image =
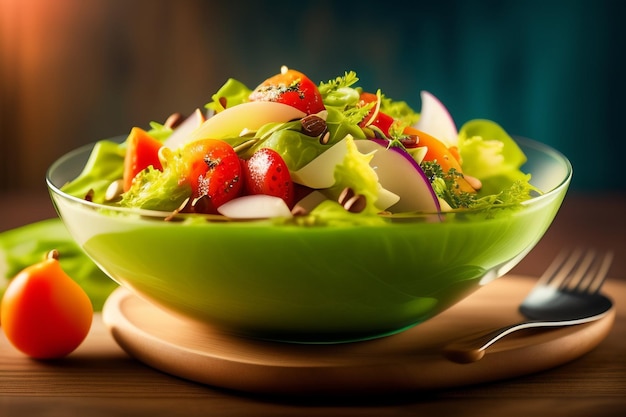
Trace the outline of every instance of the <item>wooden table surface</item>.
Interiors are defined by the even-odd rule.
[[[616,305],[617,313],[613,329],[597,348],[572,362],[550,370],[505,381],[425,393],[418,392],[390,397],[302,398],[267,396],[237,393],[188,381],[159,372],[129,357],[115,342],[103,325],[99,313],[95,318],[92,330],[81,347],[65,359],[51,362],[30,360],[15,350],[0,334],[0,416],[126,416],[222,415],[227,416],[384,416],[388,415],[523,416],[623,416],[626,409],[626,294],[610,294]],[[614,250],[616,256],[609,275],[611,280],[626,280],[625,195],[599,196],[570,193],[553,224],[539,244],[511,273],[522,275],[538,276],[562,247],[582,246]],[[1,194],[0,231],[56,216],[46,194]]]

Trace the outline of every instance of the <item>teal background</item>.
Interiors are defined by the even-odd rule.
[[[579,0],[481,1],[416,1],[404,7],[399,7],[390,2],[362,2],[360,7],[338,2],[332,15],[326,19],[313,11],[319,32],[314,42],[304,29],[289,40],[285,39],[286,31],[251,17],[243,23],[259,33],[264,33],[265,45],[260,46],[262,50],[272,49],[274,55],[257,63],[254,56],[243,55],[238,58],[241,65],[257,72],[271,72],[280,62],[303,69],[316,79],[326,79],[347,69],[356,70],[364,86],[381,89],[390,97],[405,100],[419,110],[419,90],[426,89],[439,97],[449,108],[457,124],[473,118],[487,118],[497,121],[511,133],[532,138],[554,146],[570,158],[574,167],[573,190],[625,190],[622,172],[625,149],[622,131],[625,87],[623,61],[626,45],[624,2]],[[277,21],[289,20],[290,12],[277,13]],[[312,11],[319,2],[305,2]],[[245,78],[253,80],[255,76],[244,73]]]
[[[310,0],[253,2],[236,0],[225,2],[199,0],[56,0],[3,0],[0,7],[0,189],[45,189],[43,178],[47,167],[60,155],[82,144],[129,132],[132,126],[147,127],[150,120],[163,121],[174,111],[188,113],[203,105],[228,77],[235,77],[252,87],[279,71],[281,64],[306,72],[314,81],[327,80],[352,69],[357,72],[365,89],[381,89],[386,95],[420,109],[419,92],[427,89],[446,103],[458,125],[475,117],[495,120],[512,134],[529,137],[553,146],[570,158],[574,167],[573,191],[625,192],[622,169],[625,148],[622,133],[624,102],[625,1],[617,0],[459,0],[396,2]]]

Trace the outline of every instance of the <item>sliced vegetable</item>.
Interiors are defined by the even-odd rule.
[[[458,146],[458,133],[456,125],[447,108],[432,94],[426,91],[422,91],[420,95],[422,106],[419,120],[413,125],[416,129],[429,134],[437,138],[449,147]]]
[[[305,116],[305,113],[287,104],[265,101],[246,102],[220,112],[209,118],[188,136],[187,140],[182,142],[182,144],[188,143],[196,140],[209,138],[214,139],[234,138],[240,136],[242,132],[254,132],[264,125],[273,122],[282,123],[301,118]]]
[[[330,188],[335,183],[334,172],[334,167],[344,159],[347,152],[346,138],[343,140],[334,145],[319,156],[301,168],[296,171],[292,172],[292,177],[295,182],[314,189]]]
[[[364,107],[371,103],[375,103],[368,113],[358,125],[362,127],[375,127],[381,130],[381,131],[386,137],[390,137],[390,130],[394,122],[394,118],[380,111],[380,107],[381,101],[377,95],[369,92],[362,92],[360,96],[359,107]]]
[[[408,154],[404,148],[395,146],[388,147],[388,140],[359,140],[354,142],[361,153],[374,153],[370,164],[374,169],[382,187],[399,196],[399,201],[389,208],[392,212],[411,212],[415,211],[436,213],[440,208],[439,201],[430,184],[428,179],[420,167],[410,154]]]
[[[128,191],[131,187],[133,180],[138,173],[151,166],[161,171],[162,167],[158,154],[163,143],[152,137],[144,130],[135,126],[131,131],[127,139],[127,147],[124,161],[123,184],[124,191]]]
[[[255,195],[246,195],[231,200],[223,204],[217,209],[220,214],[233,219],[260,219],[280,217],[291,217],[290,209],[282,198],[263,194],[257,194]]]
[[[194,130],[198,129],[200,125],[206,121],[206,118],[200,109],[196,109],[192,114],[183,120],[181,124],[176,127],[168,138],[164,141],[163,145],[173,149],[181,145],[187,141],[190,135]]]
[[[370,141],[366,139],[356,140],[348,136],[299,170],[292,173],[295,182],[310,188],[320,190],[333,188],[336,194],[342,191],[341,187],[352,181],[358,188],[363,187],[373,199],[372,202],[378,211],[385,210],[399,201],[399,196],[392,192],[382,187],[378,180],[376,168],[370,164],[372,158],[369,151],[359,153],[359,147],[353,144]],[[337,186],[337,176],[336,167],[346,166],[350,168],[339,170],[345,173],[340,176],[346,180]],[[306,204],[306,208],[310,208],[310,204]],[[329,197],[336,198],[337,194]]]
[[[416,136],[418,140],[417,147],[426,147],[427,151],[422,160],[437,162],[446,173],[453,169],[457,173],[462,174],[463,170],[460,163],[454,153],[443,142],[428,134],[411,127],[407,127],[403,130],[405,134]],[[475,192],[475,190],[465,178],[458,176],[457,181],[460,190],[466,192]]]

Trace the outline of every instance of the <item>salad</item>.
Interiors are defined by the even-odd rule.
[[[468,121],[458,128],[444,105],[426,90],[421,93],[421,112],[416,112],[405,102],[391,99],[380,91],[368,91],[358,86],[358,76],[352,71],[317,85],[301,72],[285,67],[252,89],[235,79],[228,79],[205,106],[186,117],[176,113],[163,123],[152,122],[148,128],[134,127],[123,141],[103,140],[97,142],[81,175],[61,188],[68,194],[106,205],[167,212],[166,220],[187,214],[226,219],[270,219],[288,221],[306,218],[309,225],[329,218],[378,219],[422,213],[435,213],[515,207],[540,191],[530,184],[530,175],[520,170],[527,158],[506,131],[495,122],[481,119]]]

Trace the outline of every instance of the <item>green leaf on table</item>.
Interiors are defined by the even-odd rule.
[[[60,219],[54,218],[30,224],[0,233],[0,296],[4,294],[7,284],[22,270],[27,267],[43,260],[47,252],[56,248],[60,254],[59,261],[64,271],[71,277],[86,291],[92,302],[95,311],[100,311],[107,297],[118,285],[95,265],[75,242]]]

